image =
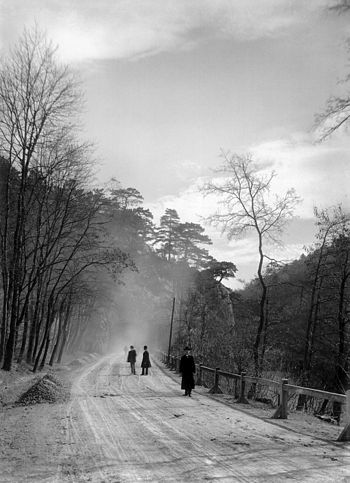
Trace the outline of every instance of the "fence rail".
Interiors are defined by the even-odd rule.
[[[345,425],[337,440],[340,441],[350,441],[350,391],[345,395],[289,384],[287,378],[280,381],[246,375],[245,371],[240,374],[232,373],[220,370],[220,368],[213,368],[200,364],[196,364],[196,384],[209,386],[204,381],[206,375],[210,375],[210,386],[209,393],[214,394],[224,393],[220,384],[220,378],[224,378],[227,380],[234,380],[234,394],[237,399],[237,403],[245,404],[249,404],[247,392],[248,383],[253,387],[253,394],[257,385],[272,387],[278,391],[278,406],[272,417],[275,419],[288,419],[288,401],[291,395],[303,395],[332,403],[336,402],[340,404],[341,412],[344,416]],[[172,355],[170,356],[162,352],[159,355],[162,362],[171,369],[179,372],[180,358]],[[339,415],[338,423],[340,418],[340,413]]]

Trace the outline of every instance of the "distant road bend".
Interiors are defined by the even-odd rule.
[[[155,362],[149,376],[130,375],[128,366],[122,357],[108,356],[84,370],[74,384],[72,399],[68,407],[67,442],[60,458],[56,482],[104,482],[108,483],[145,481],[152,482],[181,482],[204,481],[237,482],[350,482],[350,448],[297,434],[241,412],[195,392],[192,398],[183,397],[178,383],[166,374]]]

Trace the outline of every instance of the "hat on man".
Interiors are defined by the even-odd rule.
[[[192,349],[188,346],[187,345],[184,349],[184,351],[190,350]]]

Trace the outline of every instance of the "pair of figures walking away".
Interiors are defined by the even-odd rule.
[[[181,385],[181,389],[185,390],[183,396],[187,396],[191,397],[191,390],[195,388],[194,377],[195,371],[196,371],[194,359],[190,352],[192,350],[187,346],[184,348],[185,354],[181,357],[179,371],[181,373],[182,377]]]
[[[147,346],[144,346],[144,349],[142,361],[141,363],[142,373],[141,375],[148,375],[148,368],[152,367],[151,366],[149,353],[147,349]]]
[[[135,366],[136,362],[136,358],[137,354],[135,348],[134,350],[134,346],[131,345],[128,353],[127,362],[131,363],[130,364],[131,374],[135,375],[136,373]]]

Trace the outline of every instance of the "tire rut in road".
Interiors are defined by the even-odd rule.
[[[320,471],[320,457],[315,448],[308,447],[313,439],[290,434],[286,431],[223,406],[208,398],[194,394],[192,399],[182,397],[179,386],[154,364],[151,376],[133,376],[128,374],[128,369],[125,363],[109,357],[87,369],[77,381],[74,388],[75,393],[69,411],[69,438],[73,444],[69,446],[63,464],[71,463],[70,470],[62,473],[71,481],[84,481],[87,475],[94,481],[120,481],[124,482],[147,481],[200,481],[220,479],[224,481],[272,481],[273,477],[302,481],[302,476],[317,470],[323,481],[335,481],[326,477],[330,470],[324,460]],[[301,456],[300,448],[304,443],[307,456]]]

